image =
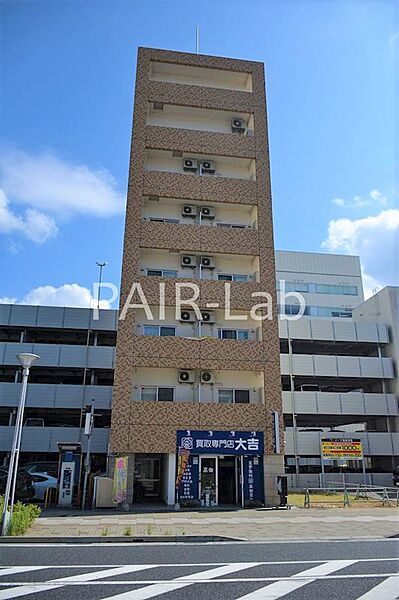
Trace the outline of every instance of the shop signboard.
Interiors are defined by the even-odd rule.
[[[264,436],[263,432],[255,431],[239,431],[177,430],[177,448],[187,450],[192,454],[204,454],[239,455],[251,455],[253,456],[262,455],[264,451]]]
[[[339,460],[343,459],[350,460],[362,460],[363,454],[362,443],[360,439],[346,438],[327,438],[321,439],[321,450],[323,459],[332,459]]]

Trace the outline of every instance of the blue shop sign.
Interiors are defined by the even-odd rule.
[[[210,454],[233,455],[262,455],[264,451],[264,436],[263,432],[255,431],[225,431],[177,430],[177,448],[183,448],[190,451],[193,454]]]

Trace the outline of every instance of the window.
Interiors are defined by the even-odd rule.
[[[169,326],[148,325],[144,325],[144,335],[151,336],[159,336],[163,337],[170,336],[175,336],[175,327]]]
[[[177,219],[169,218],[165,218],[151,217],[150,216],[149,221],[154,222],[173,223],[179,223],[179,220]]]
[[[309,290],[309,286],[307,283],[291,282],[286,282],[285,287],[286,292],[308,292]]]
[[[356,295],[358,294],[358,290],[357,286],[342,286],[343,288],[343,294],[346,295]]]
[[[249,281],[248,280],[248,275],[228,274],[218,274],[218,280],[223,281],[245,282]]]
[[[219,403],[250,403],[250,390],[220,389],[218,391],[218,397]]]
[[[146,272],[148,276],[154,276],[172,278],[177,278],[178,276],[178,272],[174,270],[154,269],[147,269],[147,272]]]
[[[249,338],[249,331],[247,330],[243,330],[223,329],[219,329],[218,332],[218,338],[221,339],[227,339],[248,340]]]
[[[174,398],[174,388],[170,387],[151,387],[143,386],[141,389],[141,401],[166,401],[173,402]]]

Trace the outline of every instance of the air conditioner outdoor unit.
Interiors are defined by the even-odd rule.
[[[212,373],[208,371],[203,371],[202,370],[200,380],[201,378],[201,383],[207,384],[211,384],[214,383],[214,377]]]
[[[202,318],[202,322],[205,323],[215,323],[215,315],[213,312],[209,311],[201,311]]]
[[[186,172],[191,172],[196,173],[198,168],[198,163],[197,159],[189,158],[183,160],[183,170]]]
[[[201,174],[205,173],[210,174],[214,174],[215,172],[215,164],[213,161],[207,160],[202,160],[200,164]]]
[[[216,265],[215,257],[201,256],[200,263],[202,268],[214,269]]]
[[[201,207],[200,210],[200,215],[202,219],[211,219],[211,220],[215,218],[215,213],[213,209],[209,207]]]
[[[197,206],[193,205],[184,205],[182,209],[182,215],[183,217],[196,218],[197,216]]]
[[[232,118],[231,123],[232,132],[234,133],[238,133],[242,134],[245,133],[246,129],[246,124],[244,120],[240,118]]]
[[[179,383],[194,383],[195,379],[195,372],[192,370],[180,370],[178,375]]]
[[[195,321],[195,315],[194,311],[186,310],[182,309],[180,315],[180,321],[190,323],[194,323]]]
[[[196,268],[197,264],[197,257],[193,255],[182,255],[181,260],[181,266],[184,267],[192,268]]]

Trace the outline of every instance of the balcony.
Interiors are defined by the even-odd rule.
[[[143,191],[144,195],[155,195],[174,198],[179,198],[197,200],[205,202],[231,203],[253,205],[257,205],[257,186],[256,181],[245,179],[233,179],[222,177],[201,177],[193,175],[190,176],[180,172],[165,172],[152,170],[154,171],[145,171],[143,175]]]
[[[200,252],[205,254],[226,252],[245,255],[259,255],[259,238],[257,230],[225,227],[208,227],[197,224],[189,224],[186,219],[184,223],[168,223],[149,221],[143,221],[141,231],[140,246],[144,248],[171,249],[189,248],[192,252]]]
[[[213,369],[262,371],[264,367],[263,345],[261,341],[247,341],[206,339],[190,339],[178,337],[167,337],[133,336],[134,364],[141,367],[172,367],[184,369]]]
[[[167,62],[160,62],[153,60],[151,66],[150,80],[155,81],[214,88],[229,90],[252,92],[252,75],[248,72],[241,72],[237,71],[213,68],[208,68],[197,66]]]
[[[142,210],[143,222],[148,221],[160,223],[164,222],[168,223],[188,225],[199,225],[202,227],[211,227],[220,229],[247,230],[257,231],[257,206],[251,205],[243,205],[225,204],[217,202],[209,202],[205,203],[188,199],[166,198],[153,195],[152,197],[144,196],[143,211]]]
[[[185,148],[181,156],[174,156],[171,151],[147,148],[145,152],[144,170],[148,172],[162,172],[180,174],[186,175],[186,182],[188,177],[195,177],[199,178],[203,181],[222,179],[236,179],[250,181],[256,181],[256,175],[255,160],[246,158],[234,158],[223,155],[201,154],[201,150],[197,145],[197,149],[192,152],[187,152]],[[195,161],[197,161],[197,171],[185,171],[185,160],[191,160],[194,169]],[[212,169],[206,170],[200,164],[206,162],[211,163]],[[167,195],[164,190],[163,195]]]

